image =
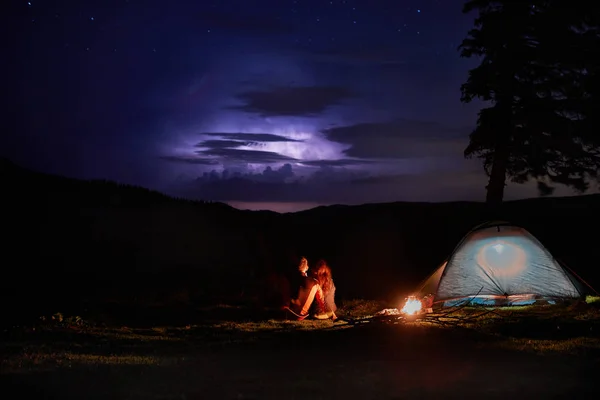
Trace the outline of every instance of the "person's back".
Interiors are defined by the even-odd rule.
[[[313,276],[317,280],[319,287],[317,298],[318,307],[319,309],[314,318],[321,319],[337,319],[335,312],[337,309],[335,302],[335,294],[336,288],[332,278],[331,270],[324,260],[320,260],[313,272]]]

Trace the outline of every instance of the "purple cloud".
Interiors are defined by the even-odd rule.
[[[264,117],[312,117],[321,114],[329,108],[340,103],[344,100],[355,97],[355,94],[347,88],[336,86],[304,86],[302,87],[278,87],[268,90],[258,91],[249,91],[241,93],[236,96],[238,100],[242,101],[244,105],[228,107],[232,109],[260,115]]]

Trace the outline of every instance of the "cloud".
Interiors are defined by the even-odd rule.
[[[245,173],[237,172],[231,172],[230,170],[226,169],[221,172],[214,170],[210,172],[206,172],[200,177],[196,179],[196,183],[203,184],[212,184],[219,182],[229,181],[235,184],[239,184],[243,181],[253,182],[274,183],[283,183],[296,176],[290,163],[287,163],[280,167],[281,168],[274,169],[270,166],[266,167],[261,173],[253,173],[249,172]]]
[[[254,142],[301,142],[298,140],[279,135],[266,133],[226,133],[210,132],[208,133],[202,133],[202,135],[216,137],[220,137],[229,139],[234,140]]]
[[[244,146],[251,144],[248,142],[239,141],[231,140],[207,140],[198,143],[194,147],[207,148],[211,148],[215,149],[220,148],[234,148]]]
[[[339,104],[344,100],[356,96],[349,89],[339,86],[306,86],[302,87],[279,87],[266,91],[249,91],[241,93],[235,97],[244,103],[242,106],[233,106],[229,108],[250,113],[258,114],[264,117],[286,116],[291,117],[308,117],[315,116],[322,113],[330,107]]]
[[[179,188],[174,194],[199,199],[223,201],[294,201],[299,200],[308,201],[322,190],[336,183],[336,170],[329,167],[319,169],[321,173],[314,174],[308,178],[296,175],[291,164],[287,163],[276,169],[269,166],[259,173],[247,172],[232,172],[226,169],[220,172],[214,170],[205,173],[201,176]],[[347,180],[345,171],[339,169],[338,183],[340,178]]]
[[[322,167],[308,177],[299,172],[290,162],[278,168],[266,167],[260,172],[236,172],[229,170],[205,172],[202,176],[182,182],[171,194],[195,199],[234,202],[267,202],[337,204],[354,204],[401,201],[439,202],[448,201],[483,201],[485,197],[485,186],[488,179],[481,170],[454,170],[432,171],[415,174],[400,174],[392,172],[388,174],[381,174],[330,166]],[[538,196],[534,182],[523,185],[508,185],[506,193],[506,200]],[[568,195],[569,191],[562,187],[556,195]]]
[[[298,163],[309,166],[328,167],[326,166],[333,167],[342,167],[354,165],[362,165],[373,164],[373,161],[369,160],[351,159],[340,159],[336,160],[316,160],[302,161]]]
[[[184,156],[160,156],[159,158],[166,161],[177,163],[189,164],[194,165],[216,165],[220,163],[216,160],[203,158]]]
[[[212,31],[225,30],[235,33],[240,33],[261,35],[282,34],[291,33],[295,30],[293,26],[275,18],[269,18],[256,14],[252,16],[214,11],[210,12],[202,12],[198,17],[198,22]]]
[[[217,137],[221,139],[213,139],[203,140],[197,143],[189,150],[194,153],[191,155],[164,155],[159,158],[166,161],[195,165],[242,164],[266,164],[288,162],[297,160],[292,156],[286,155],[270,149],[254,150],[259,147],[264,147],[274,143],[287,142],[301,143],[305,141],[286,137],[281,135],[265,133],[242,133],[234,132],[230,133],[222,132],[204,132],[199,135],[206,138]]]
[[[484,194],[485,176],[481,173],[454,171],[448,171],[441,173],[426,173],[415,175],[400,175],[378,176],[362,171],[326,166],[307,177],[297,173],[289,162],[288,163],[279,168],[266,167],[262,172],[232,172],[228,170],[207,172],[198,178],[179,187],[175,195],[205,200],[249,202],[304,202],[356,204],[369,202],[410,201],[429,201],[433,198],[439,201],[463,199],[482,199]]]
[[[390,122],[364,123],[327,129],[322,132],[329,140],[349,145],[351,146],[344,151],[347,156],[361,158],[394,158],[462,156],[464,149],[468,143],[469,129],[457,129],[430,122],[406,120],[402,119]]]
[[[255,150],[251,150],[230,148],[208,148],[210,149],[196,151],[197,154],[204,156],[215,157],[219,157],[222,161],[233,162],[264,164],[291,161],[295,161],[295,159],[275,152]]]
[[[277,169],[269,167],[258,173],[221,171],[212,170],[195,179],[189,179],[170,189],[168,194],[195,199],[219,201],[244,204],[246,208],[251,203],[268,203],[352,204],[404,201],[432,202],[457,201],[483,201],[485,197],[485,186],[488,180],[483,172],[451,170],[440,172],[429,172],[416,175],[399,174],[381,175],[370,175],[341,168],[323,167],[315,174],[307,178],[297,173],[292,165],[288,163]],[[524,185],[508,185],[506,193],[506,200],[538,196],[535,184],[529,183]],[[565,188],[560,188],[555,195],[573,195]]]

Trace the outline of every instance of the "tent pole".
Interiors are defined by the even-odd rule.
[[[584,280],[574,271],[565,263],[561,260],[557,258],[556,259],[560,264],[563,268],[565,268],[578,279],[597,295],[600,295],[595,289]]]

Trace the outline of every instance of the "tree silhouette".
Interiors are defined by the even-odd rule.
[[[516,183],[524,183],[532,179],[537,180],[541,195],[551,194],[555,184],[560,183],[582,192],[588,190],[590,178],[595,178],[600,164],[598,135],[595,131],[598,116],[593,111],[598,104],[597,87],[600,43],[598,39],[598,22],[590,18],[583,3],[577,7],[563,0],[533,0],[511,1],[471,0],[465,4],[463,12],[479,11],[474,26],[459,48],[462,57],[481,57],[481,64],[470,71],[467,81],[461,87],[462,94],[461,101],[468,102],[478,98],[492,104],[479,112],[476,129],[472,133],[464,156],[480,158],[489,177],[486,200],[488,204],[496,205],[502,202],[507,178]]]

